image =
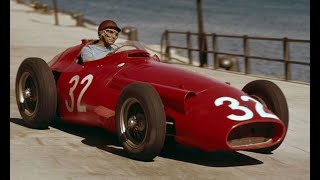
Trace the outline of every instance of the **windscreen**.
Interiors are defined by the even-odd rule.
[[[125,41],[118,43],[114,44],[115,48],[113,52],[111,53],[116,53],[128,50],[143,50],[147,51],[141,43],[137,41]]]

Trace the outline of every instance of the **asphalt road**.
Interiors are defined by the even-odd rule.
[[[144,162],[133,160],[127,157],[117,140],[116,136],[98,128],[86,127],[62,122],[54,124],[45,130],[37,130],[26,127],[23,122],[17,108],[14,91],[14,83],[17,70],[23,59],[33,56],[40,57],[48,61],[55,55],[73,43],[77,44],[84,35],[80,33],[71,36],[64,35],[79,31],[79,28],[68,26],[53,27],[49,20],[43,20],[49,17],[36,14],[24,7],[11,1],[10,46],[10,180],[34,180],[81,179],[86,180],[91,179],[170,179],[221,179],[225,180],[232,179],[248,180],[253,179],[272,179],[293,180],[310,179],[310,86],[273,80],[284,92],[288,102],[290,122],[287,136],[282,145],[271,154],[264,154],[242,151],[237,152],[221,151],[209,153],[194,149],[180,146],[164,151],[151,162]],[[214,78],[229,82],[235,87],[242,88],[247,82],[259,78],[178,65],[173,65],[183,68]],[[87,36],[96,34],[88,30]],[[51,31],[43,35],[44,29]],[[80,29],[82,33],[87,30]]]

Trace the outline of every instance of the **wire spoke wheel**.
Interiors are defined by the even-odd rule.
[[[36,107],[38,103],[37,98],[38,94],[36,85],[31,77],[29,72],[25,72],[21,77],[18,88],[18,96],[20,104],[23,108],[26,115],[31,116],[33,115],[36,109]]]
[[[132,158],[144,161],[149,161],[156,157],[161,151],[164,144],[166,133],[166,118],[161,98],[157,92],[150,84],[139,82],[127,85],[122,91],[119,97],[116,109],[116,124],[117,134],[120,142],[124,148]]]
[[[146,121],[146,119],[143,108],[142,108],[137,99],[133,98],[128,98],[125,102],[122,108],[121,109],[120,121],[121,133],[124,134],[124,139],[128,140],[128,144],[133,147],[136,147],[140,145],[143,141],[145,139],[147,126]]]
[[[16,99],[19,111],[25,123],[29,126],[33,128],[39,129],[43,129],[48,128],[49,124],[53,121],[56,113],[57,99],[56,84],[51,70],[48,65],[43,59],[37,58],[28,58],[23,61],[19,67],[17,74],[16,81]]]

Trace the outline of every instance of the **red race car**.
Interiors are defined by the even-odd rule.
[[[226,83],[163,63],[156,55],[151,56],[138,41],[126,41],[118,44],[114,52],[99,60],[87,62],[83,62],[80,55],[81,50],[89,41],[83,39],[81,44],[69,48],[56,56],[48,63],[42,59],[34,57],[27,58],[21,64],[17,72],[16,85],[16,98],[20,114],[29,127],[39,129],[48,128],[57,116],[63,120],[85,125],[102,127],[108,131],[116,133],[122,146],[132,158],[145,161],[151,160],[159,154],[164,146],[166,137],[173,137],[176,143],[201,149],[205,151],[228,150],[248,150],[266,153],[277,149],[284,140],[288,127],[288,108],[285,96],[279,87],[271,81],[265,80],[255,80],[245,85],[241,90],[237,89]]]

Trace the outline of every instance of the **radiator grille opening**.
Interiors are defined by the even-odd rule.
[[[229,133],[228,140],[227,139],[229,146],[230,146],[234,148],[236,147],[265,144],[272,143],[274,137],[277,137],[279,130],[277,133],[277,129],[275,123],[269,122],[255,122],[257,123],[253,123],[241,125],[235,128]]]

